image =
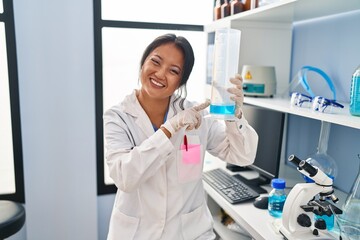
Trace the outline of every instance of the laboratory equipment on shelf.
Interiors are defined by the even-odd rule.
[[[360,164],[358,174],[352,187],[352,189],[346,200],[344,205],[342,209],[344,213],[338,216],[341,234],[346,239],[352,240],[356,240],[360,239],[360,215],[359,217],[360,211]],[[360,160],[360,156],[358,155],[358,156]]]
[[[221,18],[224,18],[230,16],[230,10],[231,6],[230,5],[229,0],[224,0],[222,5],[221,6]]]
[[[317,150],[317,152],[309,156],[306,160],[308,163],[319,168],[326,174],[334,180],[337,175],[338,169],[338,167],[334,159],[327,153],[329,136],[330,135],[331,123],[323,121],[321,121],[321,126],[319,140]]]
[[[355,71],[352,76],[352,79],[350,93],[350,113],[355,116],[360,116],[360,64]]]
[[[319,68],[312,66],[303,66],[295,75],[289,84],[288,88],[280,96],[287,99],[294,92],[296,92],[308,95],[312,98],[319,96],[329,99],[335,102],[337,97],[336,94],[336,90],[334,85],[331,79],[324,71]],[[323,84],[325,80],[326,84]]]
[[[301,160],[294,155],[290,155],[288,160],[297,166],[298,171],[314,181],[313,183],[297,183],[288,195],[283,209],[282,222],[280,229],[280,233],[288,240],[301,240],[305,239],[309,240],[332,239],[336,239],[326,228],[326,222],[322,220],[314,221],[313,213],[319,215],[324,214],[328,215],[335,214],[341,214],[342,211],[327,200],[331,199],[333,203],[338,202],[338,198],[334,195],[333,180],[318,168],[310,164],[304,160]]]
[[[257,8],[259,5],[259,0],[245,0],[244,5],[244,11],[251,10]]]
[[[264,66],[248,65],[244,65],[241,72],[241,75],[243,79],[243,87],[244,95],[247,96],[273,97],[276,92],[276,75],[274,66]]]
[[[321,121],[321,127],[320,134],[317,151],[316,153],[309,156],[306,160],[310,165],[318,167],[321,170],[334,181],[338,171],[338,167],[334,159],[327,153],[328,145],[328,141],[330,133],[331,123],[323,121]],[[322,219],[326,222],[327,228],[328,230],[332,230],[334,226],[334,215],[329,216],[325,215],[320,216],[316,214],[314,216],[315,220]],[[306,176],[304,176],[305,180],[312,182],[313,181]]]
[[[234,101],[230,99],[231,94],[228,92],[228,88],[233,87],[233,85],[230,81],[230,78],[234,78],[238,71],[238,67],[240,47],[240,43],[241,31],[234,29],[226,28],[216,29],[214,43],[213,66],[213,74],[211,92],[210,115],[217,118],[226,119],[234,118],[235,109],[235,105]]]
[[[243,4],[241,0],[232,0],[230,3],[230,15],[234,15],[243,11]]]
[[[218,20],[221,19],[221,4],[222,6],[221,0],[216,0],[216,2],[214,8],[214,20]]]

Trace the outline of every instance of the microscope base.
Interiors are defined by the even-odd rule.
[[[279,231],[284,237],[284,239],[289,240],[305,240],[303,239],[310,240],[336,240],[337,238],[329,233],[328,231],[318,231],[319,234],[317,236],[313,234],[312,229],[309,228],[309,231],[303,232],[299,232],[291,233],[286,229],[282,226]]]

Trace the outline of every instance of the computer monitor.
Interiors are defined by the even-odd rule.
[[[236,170],[253,170],[259,173],[259,177],[251,180],[242,178],[246,183],[257,186],[270,183],[271,179],[278,177],[281,154],[282,143],[285,114],[281,112],[271,110],[251,105],[244,104],[243,108],[243,112],[248,122],[256,131],[259,137],[259,139],[256,157],[254,163],[244,168],[236,168]],[[232,169],[235,165],[227,164],[227,168]],[[236,176],[240,178],[242,176]]]

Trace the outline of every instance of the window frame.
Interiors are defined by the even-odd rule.
[[[102,56],[102,27],[126,28],[139,29],[175,30],[198,31],[204,32],[204,25],[175,24],[164,23],[142,22],[123,21],[107,20],[101,20],[101,0],[94,0],[94,32],[95,64],[95,92],[96,136],[97,168],[97,191],[98,195],[111,194],[116,193],[117,189],[114,184],[109,185],[105,184],[104,165],[104,151],[103,128],[103,86],[102,82],[103,73],[102,69],[103,65]]]
[[[11,0],[5,0],[3,3],[3,13],[0,13],[0,21],[4,23],[5,28],[7,56],[9,85],[11,117],[12,128],[13,146],[14,165],[15,183],[15,193],[5,194],[0,194],[0,199],[4,200],[8,200],[25,203],[24,181],[23,162],[22,142],[20,112],[19,89],[18,76],[17,59],[16,44],[14,20],[13,1]]]

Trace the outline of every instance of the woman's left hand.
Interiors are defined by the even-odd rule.
[[[235,112],[235,116],[240,119],[241,119],[242,115],[242,110],[241,110],[243,103],[244,99],[243,88],[243,82],[242,78],[240,74],[236,74],[235,78],[231,78],[230,81],[233,85],[234,83],[234,87],[228,88],[227,91],[232,94],[234,94],[230,97],[231,99],[231,100],[235,101],[235,107],[236,105]]]

